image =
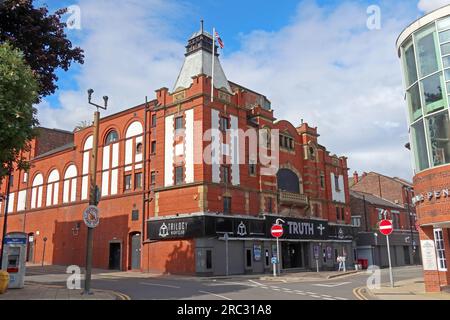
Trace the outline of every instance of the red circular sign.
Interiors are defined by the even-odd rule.
[[[379,230],[382,234],[387,236],[391,234],[393,230],[393,226],[391,221],[389,220],[382,220],[379,225]]]
[[[271,231],[272,236],[276,238],[279,238],[283,236],[283,227],[280,225],[276,224],[272,226]]]

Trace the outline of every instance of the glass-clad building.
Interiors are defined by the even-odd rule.
[[[402,62],[409,118],[410,134],[414,156],[416,173],[433,167],[450,164],[450,131],[449,112],[450,90],[450,11],[448,15],[435,19],[419,27],[413,24],[404,31],[399,39],[399,53]]]

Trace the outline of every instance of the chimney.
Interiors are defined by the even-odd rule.
[[[357,171],[355,171],[353,175],[353,180],[354,184],[357,184],[359,181],[359,176]]]

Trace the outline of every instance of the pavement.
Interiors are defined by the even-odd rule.
[[[362,300],[367,300],[373,297],[382,300],[450,300],[450,293],[444,291],[440,293],[426,293],[423,278],[414,278],[394,282],[394,286],[392,289],[389,283],[385,283],[380,286],[380,288],[373,289],[365,288],[360,288],[355,291],[355,294]]]
[[[126,296],[117,292],[106,290],[98,290],[96,289],[92,290],[92,295],[83,295],[81,290],[70,290],[63,286],[49,285],[26,282],[24,289],[10,289],[5,293],[0,296],[0,300],[128,300]]]

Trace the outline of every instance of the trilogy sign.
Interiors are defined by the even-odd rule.
[[[441,189],[443,190],[434,191],[430,191],[424,194],[420,194],[416,196],[412,199],[414,205],[416,205],[425,202],[425,200],[430,201],[434,198],[434,199],[438,200],[442,198],[450,198],[450,189]]]
[[[163,223],[160,228],[159,231],[159,235],[161,238],[172,237],[184,237],[186,234],[187,229],[188,225],[188,222],[170,222],[166,223]]]

